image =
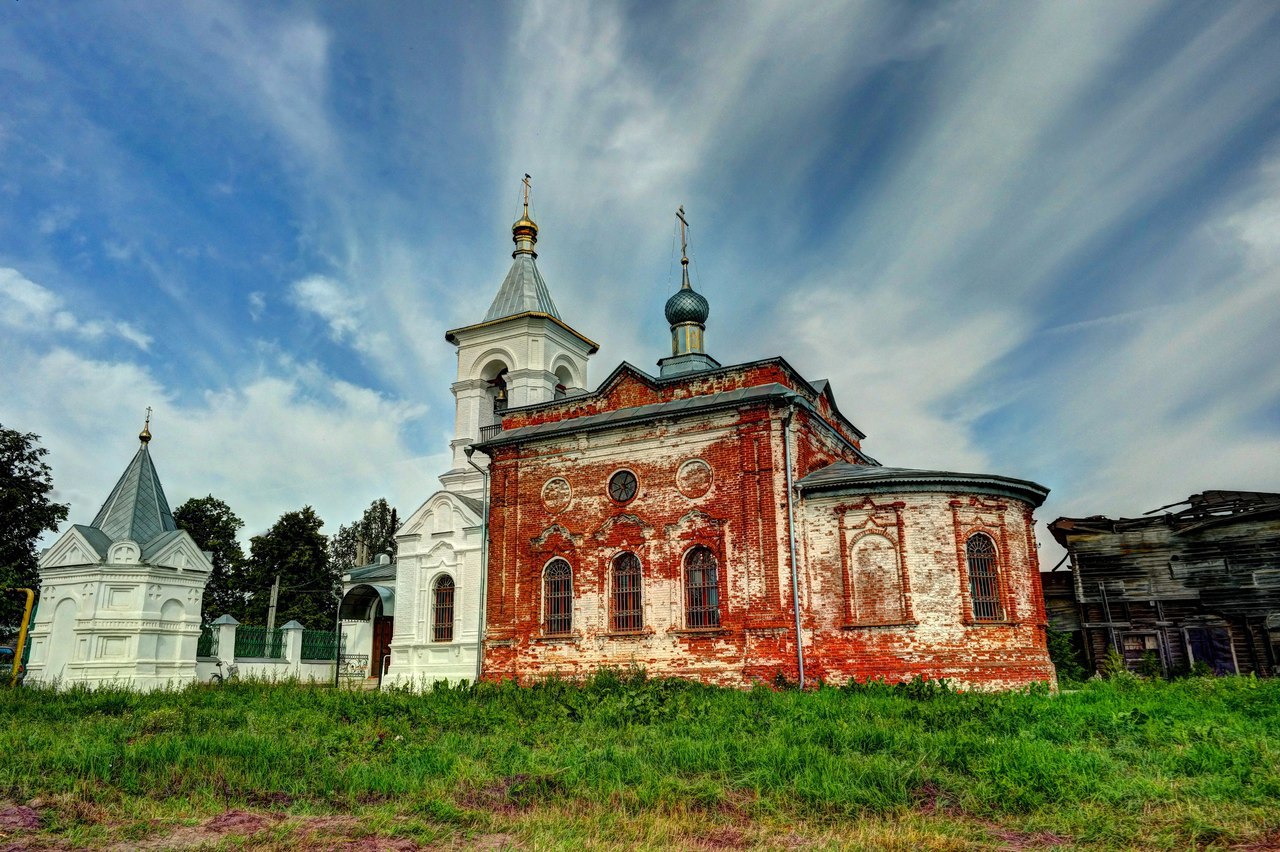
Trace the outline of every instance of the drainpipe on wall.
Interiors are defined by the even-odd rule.
[[[797,562],[793,497],[792,461],[789,434],[794,408],[789,406],[782,423],[785,462],[790,562],[797,647],[796,645],[798,667],[799,685],[802,690],[805,685],[805,672]]]
[[[489,531],[489,475],[486,468],[482,468],[471,459],[476,449],[472,446],[466,446],[464,450],[468,463],[483,476],[482,506],[482,532],[480,558],[479,618],[478,623],[476,677],[476,683],[480,682],[483,669],[484,636],[486,627],[487,567],[487,546]]]

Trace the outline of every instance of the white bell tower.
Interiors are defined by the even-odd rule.
[[[445,338],[459,349],[457,378],[451,387],[456,403],[452,469],[440,476],[443,488],[468,496],[479,496],[483,483],[482,478],[467,462],[464,448],[485,438],[499,429],[503,410],[539,403],[586,390],[588,359],[599,346],[562,321],[536,263],[537,224],[529,217],[529,175],[524,176],[522,217],[513,224],[513,263],[482,322],[447,331]],[[483,455],[476,455],[477,463],[488,464]]]

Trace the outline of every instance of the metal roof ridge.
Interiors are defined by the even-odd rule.
[[[874,481],[925,484],[967,483],[971,485],[985,485],[1022,492],[1027,495],[1038,495],[1041,503],[1051,490],[1033,481],[996,474],[891,467],[880,465],[860,465],[847,462],[834,462],[827,466],[811,472],[799,480],[797,485],[808,490],[834,489],[843,484],[855,485]]]

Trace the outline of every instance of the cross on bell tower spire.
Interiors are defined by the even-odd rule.
[[[516,246],[513,257],[524,254],[536,258],[537,254],[534,248],[537,241],[538,226],[529,216],[529,203],[531,187],[531,177],[527,172],[522,179],[522,192],[523,210],[521,218],[512,225],[513,239]]]

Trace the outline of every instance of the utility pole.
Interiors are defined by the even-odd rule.
[[[280,582],[280,575],[277,573],[272,587],[267,620],[267,630],[269,634],[273,629],[274,631]]]

